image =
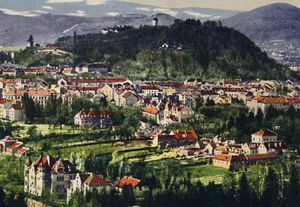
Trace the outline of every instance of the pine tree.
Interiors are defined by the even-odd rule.
[[[5,198],[6,196],[4,191],[1,185],[0,188],[0,205],[1,207],[5,206]]]
[[[261,199],[261,206],[266,207],[276,207],[280,206],[279,203],[279,187],[278,178],[275,172],[272,168],[270,168],[267,175],[266,176],[264,182],[264,187]]]
[[[299,207],[300,205],[300,189],[299,178],[297,170],[295,166],[293,164],[291,168],[291,173],[289,183],[287,187],[286,197],[287,201],[286,202],[288,207]]]
[[[250,207],[251,205],[251,194],[249,188],[247,177],[245,173],[243,173],[239,181],[238,201],[238,206],[246,207]]]

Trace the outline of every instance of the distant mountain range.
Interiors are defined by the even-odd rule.
[[[300,9],[294,6],[288,4],[280,3],[273,4],[255,9],[247,12],[240,12],[216,9],[196,8],[165,9],[147,5],[117,1],[108,1],[102,5],[87,5],[83,2],[79,2],[75,4],[59,4],[49,10],[53,14],[42,14],[46,9],[41,11],[37,9],[43,6],[37,3],[34,8],[21,16],[13,15],[7,10],[0,11],[0,46],[26,46],[26,40],[31,33],[34,37],[35,41],[41,44],[50,43],[62,36],[71,35],[75,29],[78,34],[94,33],[100,32],[101,28],[116,25],[132,25],[137,27],[141,25],[151,25],[153,16],[158,16],[160,25],[169,25],[173,23],[176,18],[186,19],[191,18],[201,19],[201,21],[212,20],[221,20],[223,25],[234,28],[245,34],[256,43],[261,42],[281,39],[300,43]],[[58,15],[63,13],[67,15]]]
[[[243,33],[256,42],[261,42],[275,40],[280,40],[291,41],[300,43],[300,9],[294,6],[288,4],[282,3],[278,3],[258,8],[248,12],[243,12],[221,21],[226,26],[232,27],[238,30]]]
[[[232,11],[217,9],[195,8],[178,8],[174,9],[158,8],[154,6],[118,1],[106,1],[105,4],[97,5],[88,5],[84,2],[79,2],[71,4],[63,3],[57,4],[50,6],[44,6],[43,2],[38,1],[33,5],[29,5],[24,1],[18,1],[19,7],[26,11],[21,12],[13,11],[9,9],[0,9],[0,46],[26,46],[26,39],[31,34],[34,36],[35,42],[42,44],[46,42],[49,43],[54,41],[59,37],[72,34],[75,29],[79,34],[99,32],[101,28],[110,26],[126,24],[136,26],[152,24],[152,17],[159,16],[159,25],[168,25],[173,23],[176,18],[184,19],[189,18],[196,18],[202,21],[223,19],[234,15],[238,13],[237,11]],[[1,6],[5,8],[9,8],[10,2],[1,2]]]
[[[141,14],[129,15],[123,15],[92,18],[70,16],[45,14],[37,17],[29,17],[9,15],[0,12],[0,46],[25,46],[27,42],[26,41],[30,34],[32,34],[36,43],[40,43],[41,44],[54,42],[58,38],[62,36],[72,35],[74,30],[76,30],[78,34],[95,33],[100,32],[102,28],[117,25],[131,25],[135,26],[152,24],[153,15],[149,16]],[[159,13],[155,15],[159,18],[160,25],[168,25],[174,22],[175,18],[166,14]]]

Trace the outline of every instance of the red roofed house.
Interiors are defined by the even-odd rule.
[[[194,115],[194,111],[189,107],[181,104],[177,104],[167,103],[164,110],[164,117],[163,124],[167,125],[170,124],[179,124],[181,123],[183,119],[185,119],[189,118]]]
[[[272,141],[277,141],[277,133],[276,133],[269,129],[265,129],[265,130],[262,129],[256,132],[251,135],[252,143],[262,143]]]
[[[9,136],[4,137],[6,138],[0,140],[0,153],[4,153],[9,155],[13,155],[21,157],[22,156],[27,156],[29,151],[29,148],[25,147],[24,146],[23,142],[21,142]]]
[[[196,145],[198,142],[198,138],[194,130],[172,130],[169,135],[156,135],[153,140],[153,146],[157,146],[163,148],[171,147],[190,146],[196,146]]]
[[[118,189],[122,189],[126,186],[132,186],[133,188],[137,186],[140,182],[140,180],[138,179],[126,176],[122,178],[122,179],[115,183],[115,187],[120,188]]]
[[[103,112],[92,110],[82,110],[74,116],[74,124],[83,127],[97,127],[106,128],[112,126],[112,121],[111,116],[108,112],[102,111]]]
[[[23,109],[21,105],[22,104],[16,103],[14,105],[13,101],[8,100],[4,99],[0,99],[0,119],[8,119],[11,121],[21,121],[23,118]]]
[[[70,186],[67,191],[67,201],[69,201],[72,195],[73,194],[78,191],[79,192],[83,192],[84,196],[88,192],[92,192],[95,190],[100,193],[104,190],[108,192],[114,188],[114,187],[111,181],[104,177],[103,175],[90,173],[88,174],[83,174],[77,173],[77,174],[74,180],[71,180]]]
[[[48,155],[40,156],[39,159],[32,163],[30,159],[26,163],[24,169],[24,192],[30,193],[34,195],[41,196],[45,190],[50,190],[51,193],[56,193],[59,198],[66,198],[67,194],[67,189],[69,188],[71,180],[75,179],[76,175],[78,172],[74,164],[67,160],[63,160],[59,158],[54,158]]]
[[[139,100],[138,96],[134,92],[127,90],[115,90],[114,93],[114,99],[115,103],[117,106],[121,106],[136,105]]]
[[[154,106],[149,105],[141,108],[142,112],[143,115],[149,119],[150,119],[156,122],[157,123],[159,123],[160,119],[159,116],[159,112],[160,112],[159,108]]]
[[[276,153],[269,153],[265,154],[253,154],[249,155],[241,154],[236,155],[228,154],[222,154],[214,155],[213,160],[213,165],[217,167],[222,167],[231,170],[253,164],[262,163],[267,163],[274,162],[278,159],[278,154]]]
[[[279,109],[287,109],[291,106],[292,106],[296,109],[300,109],[300,98],[279,97],[278,97],[258,96],[254,96],[253,98],[248,101],[247,100],[247,105],[250,109],[256,113],[257,113],[258,109],[261,109],[264,114],[266,110],[271,104],[274,108]]]

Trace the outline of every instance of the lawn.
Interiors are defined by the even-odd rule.
[[[27,124],[19,122],[16,123],[14,123],[14,126],[20,126],[20,128],[21,128],[19,132],[18,131],[14,131],[13,136],[19,137],[20,138],[24,138],[26,135],[28,129],[33,126],[36,126],[37,128],[38,133],[43,134],[41,135],[56,134],[63,134],[61,135],[68,134],[80,134],[84,132],[80,129],[72,129],[72,127],[63,125],[61,127],[59,126],[54,128],[54,127],[47,124]]]
[[[144,141],[129,141],[127,142],[106,143],[104,144],[97,144],[85,146],[73,147],[61,149],[57,150],[53,149],[48,152],[53,155],[61,154],[61,156],[65,158],[69,158],[71,154],[74,156],[81,157],[85,157],[102,155],[111,153],[117,150],[128,150],[133,149],[131,150],[137,149],[148,148],[150,144]]]
[[[205,184],[209,184],[208,183],[213,181],[216,183],[221,183],[223,179],[224,176],[228,170],[224,168],[216,167],[215,167],[212,165],[195,165],[197,166],[193,166],[185,167],[184,170],[192,176],[193,181],[200,181]]]

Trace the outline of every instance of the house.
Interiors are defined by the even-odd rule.
[[[285,142],[281,140],[277,141],[273,141],[261,143],[258,148],[258,154],[263,154],[271,152],[276,152],[280,154],[284,152],[287,148],[287,146]]]
[[[75,179],[78,172],[74,164],[67,160],[63,160],[60,158],[54,158],[48,155],[40,156],[34,163],[29,159],[26,163],[24,167],[24,192],[32,194],[37,196],[41,196],[44,192],[49,190],[51,194],[54,193],[60,198],[67,198],[67,189],[70,187],[71,181]]]
[[[80,74],[81,73],[94,73],[92,74],[107,73],[108,71],[108,66],[106,64],[102,63],[88,63],[86,64],[80,64],[75,67],[75,71]]]
[[[242,145],[242,149],[245,154],[258,154],[258,148],[260,145],[260,143],[253,143],[250,142],[246,143]]]
[[[141,110],[143,115],[147,118],[154,121],[154,122],[159,123],[160,119],[159,114],[160,110],[157,107],[149,105],[148,106],[142,107]]]
[[[109,113],[105,111],[101,111],[89,110],[83,109],[74,116],[74,124],[83,127],[94,127],[107,128],[112,126],[112,121],[110,113]]]
[[[282,97],[277,97],[259,96],[255,96],[248,100],[246,104],[248,108],[254,112],[256,114],[259,108],[260,109],[261,109],[263,113],[265,113],[268,107],[272,105],[274,108],[279,109],[287,109],[291,106],[292,106],[296,109],[300,109],[300,98]]]
[[[243,167],[254,164],[261,163],[271,163],[276,161],[278,157],[277,153],[271,152],[273,153],[259,154],[248,154],[250,155],[242,154],[234,154],[236,155],[228,154],[222,154],[214,155],[213,160],[213,165],[217,167],[220,167],[225,168],[231,170]]]
[[[86,86],[93,87],[101,87],[106,84],[113,86],[118,85],[123,85],[127,84],[131,85],[132,83],[128,78],[116,77],[104,77],[86,78],[75,78],[71,77],[73,78],[65,78],[58,80],[58,83],[57,83],[59,87],[74,86],[81,86],[88,87]]]
[[[73,194],[77,192],[82,192],[85,196],[88,192],[92,192],[96,191],[100,193],[104,191],[108,192],[114,188],[114,187],[111,181],[100,174],[95,174],[91,173],[85,174],[77,173],[75,179],[70,181],[70,186],[67,190],[67,201],[68,203],[70,199]]]
[[[164,111],[164,117],[163,124],[167,125],[170,124],[179,124],[183,121],[182,120],[189,118],[194,115],[194,111],[189,107],[182,104],[174,104],[169,102],[169,103],[166,104]]]
[[[9,89],[6,91],[4,91],[4,98],[10,100],[17,101],[21,102],[24,95],[27,95],[35,101],[33,102],[35,102],[43,106],[45,106],[47,102],[50,98],[52,96],[56,96],[57,94],[55,90],[49,89]]]
[[[140,95],[145,96],[143,97],[156,96],[160,93],[158,92],[160,92],[159,87],[158,87],[155,85],[143,85],[142,87],[141,85],[140,91]]]
[[[194,130],[173,130],[167,135],[158,134],[154,137],[153,142],[153,146],[157,146],[161,148],[175,147],[186,146],[194,146],[197,144],[198,140],[198,138]]]
[[[0,119],[7,119],[11,121],[19,121],[23,120],[24,111],[20,103],[13,103],[13,101],[8,100],[0,98]]]
[[[105,96],[107,100],[108,101],[112,101],[114,98],[114,90],[110,85],[106,84],[104,86],[99,89],[99,93],[100,92],[105,95]]]
[[[252,143],[263,143],[271,141],[277,141],[277,133],[276,133],[273,131],[269,129],[262,129],[256,132],[251,135]]]
[[[118,106],[129,106],[136,105],[139,100],[138,96],[134,93],[131,91],[129,91],[125,90],[125,91],[119,94],[117,93],[115,93],[117,98],[115,98],[115,104]]]
[[[220,96],[215,97],[213,100],[215,104],[230,104],[232,103],[232,99],[231,96],[222,96],[218,95]]]
[[[4,154],[16,156],[20,157],[27,156],[30,150],[30,149],[24,146],[23,142],[21,142],[9,136],[4,137],[6,138],[0,140],[0,153],[4,153]]]

